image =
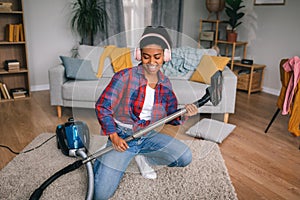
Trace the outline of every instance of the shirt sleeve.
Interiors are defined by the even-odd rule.
[[[124,82],[122,72],[115,74],[109,84],[105,89],[98,99],[95,105],[96,114],[104,135],[109,135],[116,132],[116,125],[113,117],[117,104],[118,106],[121,98],[118,97],[122,96],[124,89]]]
[[[176,96],[173,91],[170,91],[170,95],[168,95],[168,101],[167,99],[168,104],[166,105],[168,106],[167,113],[168,116],[178,111],[178,105]],[[169,124],[175,125],[179,125],[183,123],[182,122],[181,117],[178,117],[168,123]]]

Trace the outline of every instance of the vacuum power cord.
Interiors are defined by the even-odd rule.
[[[39,145],[31,149],[27,150],[23,152],[21,151],[22,152],[17,152],[13,150],[8,146],[0,144],[0,147],[8,149],[8,150],[14,154],[18,155],[19,154],[23,153],[27,153],[34,150],[39,148],[50,140],[55,137],[55,136],[56,135],[52,136],[45,141]]]

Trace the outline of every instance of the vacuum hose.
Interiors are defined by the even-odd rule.
[[[63,175],[75,170],[82,166],[84,163],[86,166],[88,177],[88,186],[87,184],[88,190],[86,196],[86,200],[91,200],[93,199],[94,185],[94,177],[93,168],[91,162],[87,162],[83,163],[83,160],[79,160],[69,165],[57,172],[43,183],[40,187],[35,190],[30,197],[30,200],[39,200],[42,195],[44,190],[53,182],[58,178]],[[88,158],[87,157],[87,154],[82,150],[77,150],[76,153],[76,155],[81,157],[84,159]]]
[[[88,190],[86,196],[86,200],[91,200],[93,199],[94,187],[94,177],[93,168],[91,162],[87,162],[89,163],[86,163],[86,167],[88,176],[88,184],[87,186]],[[77,152],[76,150],[76,155],[77,155],[83,158],[83,159],[87,158],[87,154],[82,150],[78,150]]]
[[[83,164],[82,160],[78,160],[62,169],[54,174],[54,175],[47,179],[40,187],[36,189],[30,197],[30,200],[36,200],[40,199],[40,198],[43,193],[43,192],[47,187],[49,185],[54,181],[61,176],[77,169],[83,165]]]

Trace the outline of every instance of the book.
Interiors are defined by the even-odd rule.
[[[14,93],[12,94],[14,99],[24,98],[27,96],[24,94],[16,94]]]
[[[8,40],[9,42],[13,42],[14,40],[14,36],[13,38],[14,34],[14,25],[12,24],[7,24],[7,34]]]
[[[10,42],[14,42],[25,41],[25,37],[24,32],[23,24],[7,24],[7,40]]]
[[[14,99],[23,98],[25,98],[27,93],[27,90],[24,88],[14,88],[10,90],[10,92],[12,95]]]
[[[2,85],[5,91],[6,95],[8,99],[11,99],[10,95],[6,86],[6,84],[2,83]]]
[[[20,32],[19,27],[20,29],[19,24],[14,24],[14,28],[13,41],[15,42],[19,42]]]
[[[25,40],[24,32],[23,25],[24,24],[19,24],[19,29],[20,35],[19,33],[20,37],[19,40],[20,38],[20,41],[24,42]]]
[[[2,95],[3,95],[4,99],[8,99],[8,98],[5,91],[2,83],[0,83],[0,87]]]
[[[10,72],[13,71],[19,71],[20,67],[20,64],[18,60],[5,60],[4,65],[4,69]]]

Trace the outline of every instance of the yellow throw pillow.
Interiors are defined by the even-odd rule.
[[[112,63],[113,68],[115,73],[122,70],[127,68],[131,68],[133,64],[132,63],[131,59],[130,50],[129,48],[116,48],[111,52],[110,56]]]
[[[194,81],[203,83],[210,84],[211,80],[211,76],[215,74],[216,71],[220,70],[223,71],[230,58],[224,57],[215,56],[203,55],[197,68],[193,74],[190,79],[190,81]]]
[[[228,63],[230,60],[231,59],[227,57],[215,56],[211,56],[212,59],[216,65],[216,66],[219,70],[223,71],[225,67]]]
[[[129,48],[119,48],[113,45],[108,45],[110,46],[106,46],[103,53],[101,54],[98,67],[97,77],[99,78],[102,76],[104,65],[104,60],[108,57],[110,58],[113,69],[115,73],[126,68],[131,68],[133,64],[132,63],[131,59],[130,50]]]

